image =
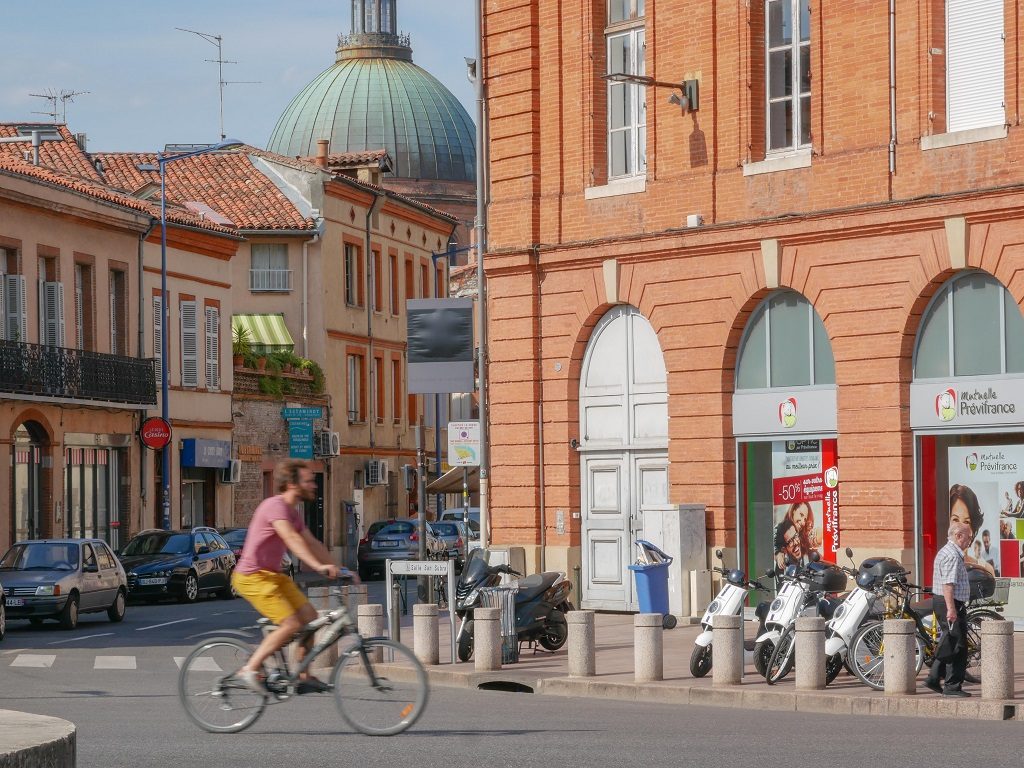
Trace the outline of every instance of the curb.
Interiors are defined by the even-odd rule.
[[[76,763],[76,728],[74,724],[63,719],[0,709],[0,768],[31,768],[35,766],[45,766],[49,768],[73,768]]]

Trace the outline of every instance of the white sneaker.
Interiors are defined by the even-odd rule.
[[[235,673],[234,677],[252,691],[262,694],[266,694],[268,692],[263,680],[258,672],[250,670],[241,670]]]

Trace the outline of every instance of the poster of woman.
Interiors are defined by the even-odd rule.
[[[822,559],[833,560],[838,547],[838,473],[834,453],[834,441],[780,441],[773,444],[772,458],[774,529],[774,553],[776,565],[782,569],[788,564],[806,565],[812,551],[817,553]]]

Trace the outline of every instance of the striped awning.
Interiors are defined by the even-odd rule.
[[[283,351],[294,351],[294,342],[286,326],[283,313],[274,314],[237,314],[232,316],[232,327],[245,327],[249,331],[251,350],[257,354],[266,354]]]

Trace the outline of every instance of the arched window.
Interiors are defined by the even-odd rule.
[[[804,297],[792,290],[783,290],[771,295],[758,306],[747,325],[740,347],[737,366],[736,390],[831,385],[835,385],[835,364],[829,339],[821,319],[813,307]]]
[[[930,303],[925,313],[918,336],[914,362],[914,380],[958,376],[1024,374],[1024,319],[1016,303],[1002,284],[990,275],[980,272],[967,272],[954,277],[944,285]]]

